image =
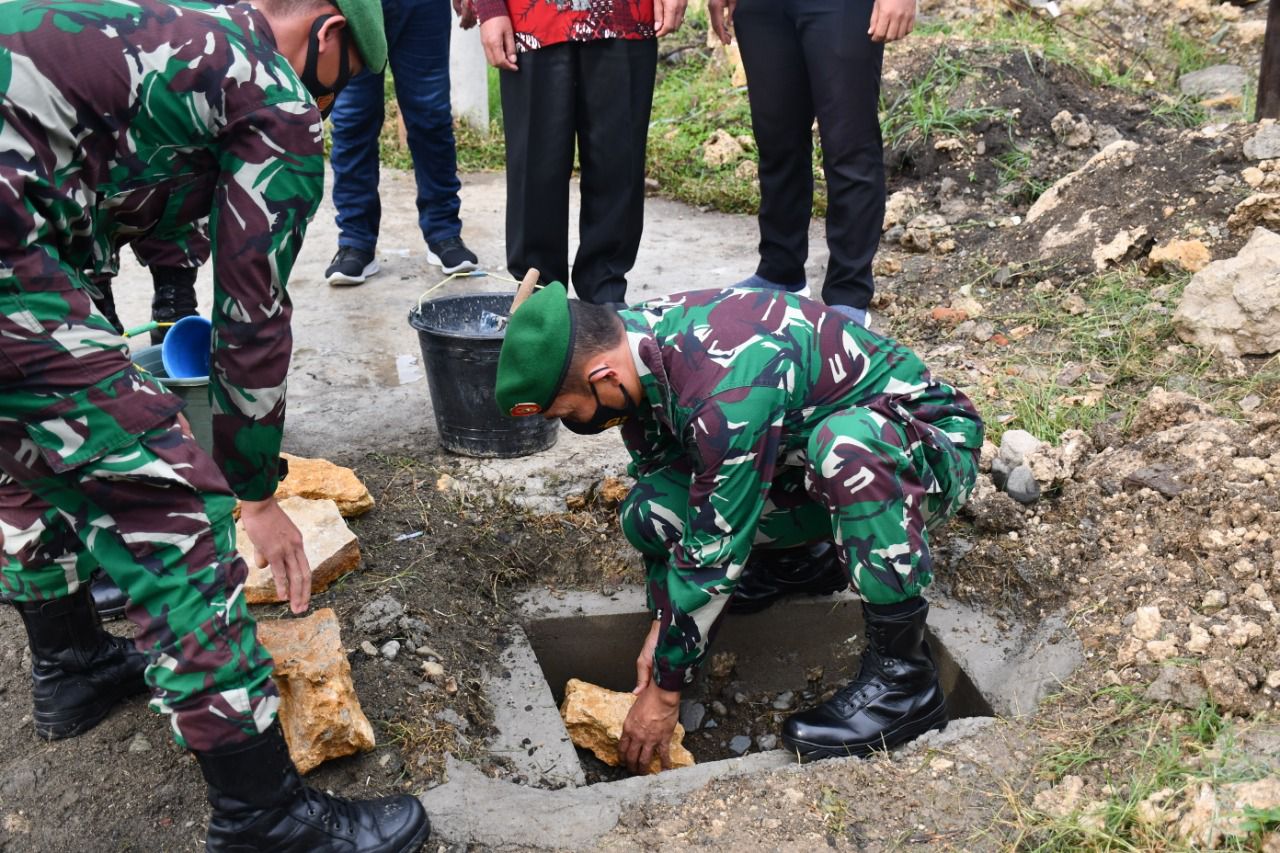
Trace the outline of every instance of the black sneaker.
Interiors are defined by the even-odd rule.
[[[337,251],[325,273],[327,282],[332,286],[345,286],[362,284],[370,277],[378,273],[380,269],[373,253],[356,247],[342,246]]]
[[[465,244],[460,236],[455,236],[436,242],[429,242],[427,256],[430,263],[440,266],[446,274],[475,270],[478,266],[478,258]]]

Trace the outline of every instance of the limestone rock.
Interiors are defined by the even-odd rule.
[[[1009,496],[1020,503],[1027,504],[1035,503],[1040,498],[1041,492],[1040,486],[1029,466],[1024,464],[1016,467],[1010,472],[1005,488]]]
[[[718,129],[704,142],[703,151],[704,163],[710,168],[718,168],[727,164],[736,162],[744,156],[745,150],[739,141],[733,136],[723,129]]]
[[[1033,809],[1055,818],[1064,818],[1079,810],[1082,802],[1085,784],[1081,777],[1074,775],[1067,775],[1055,786],[1037,793],[1033,802]]]
[[[1264,160],[1276,158],[1280,158],[1280,124],[1273,120],[1262,123],[1258,131],[1243,144],[1243,153],[1249,160]]]
[[[1200,665],[1200,672],[1207,687],[1210,697],[1223,711],[1240,716],[1249,716],[1253,710],[1253,697],[1248,687],[1228,662],[1223,660],[1207,660]]]
[[[1192,669],[1170,665],[1161,667],[1158,677],[1145,691],[1145,698],[1152,702],[1172,704],[1176,706],[1193,710],[1199,708],[1207,697],[1207,691],[1197,671]]]
[[[752,181],[758,179],[759,175],[759,168],[758,164],[755,160],[745,159],[739,162],[735,170],[735,177],[744,181]]]
[[[1240,65],[1216,65],[1182,75],[1178,80],[1179,90],[1184,94],[1192,97],[1209,98],[1232,94],[1241,96],[1250,80],[1249,76]]]
[[[1026,222],[1030,223],[1057,207],[1062,201],[1069,188],[1083,176],[1091,171],[1116,164],[1128,167],[1133,166],[1135,153],[1139,148],[1138,144],[1129,140],[1119,140],[1108,145],[1092,157],[1079,169],[1064,176],[1038,197],[1026,214]],[[1089,215],[1086,211],[1085,218]]]
[[[1123,229],[1117,232],[1110,241],[1095,248],[1091,255],[1096,270],[1101,271],[1124,260],[1137,248],[1141,246],[1147,235],[1147,230],[1143,225],[1133,229]]]
[[[625,719],[637,697],[631,693],[615,692],[574,678],[567,682],[561,714],[574,745],[590,750],[602,761],[611,766],[620,765],[617,746]],[[677,724],[671,741],[670,756],[673,767],[691,766],[695,763],[694,757],[683,747],[684,727]],[[648,772],[655,773],[662,769],[660,760],[655,757]]]
[[[1094,130],[1084,115],[1074,116],[1068,111],[1064,110],[1053,117],[1051,121],[1051,128],[1057,140],[1069,148],[1079,148],[1089,144],[1094,139]]]
[[[1173,325],[1181,340],[1207,348],[1216,348],[1229,358],[1244,355],[1265,355],[1280,351],[1280,235],[1258,227],[1236,257],[1211,263],[1192,278],[1173,316]]]
[[[279,499],[295,496],[317,500],[329,499],[335,502],[344,517],[358,516],[372,509],[376,502],[352,469],[340,466],[323,459],[308,459],[282,453],[280,457],[288,461],[289,475],[281,482],[275,496]]]
[[[1259,192],[1251,195],[1238,204],[1228,219],[1228,226],[1231,231],[1238,234],[1260,226],[1280,232],[1280,193],[1270,192]]]
[[[1135,619],[1132,630],[1135,637],[1144,640],[1152,640],[1159,636],[1163,623],[1162,614],[1157,606],[1144,606],[1137,609],[1135,613]]]
[[[1008,478],[1012,471],[1022,465],[1028,455],[1041,447],[1044,443],[1027,431],[1014,429],[1005,431],[1002,436],[999,451],[992,461],[992,472],[993,480],[999,488],[1004,488]]]
[[[886,231],[897,225],[905,226],[920,206],[921,200],[918,194],[910,190],[900,190],[889,196],[886,203],[882,231]]]
[[[258,637],[276,662],[273,677],[281,696],[279,720],[292,757],[300,772],[305,773],[329,759],[372,749],[375,743],[373,729],[362,710],[352,682],[350,668],[341,638],[338,620],[332,608],[321,608],[305,618],[258,622]]]
[[[280,505],[302,534],[305,552],[312,571],[312,594],[322,592],[335,580],[358,567],[360,562],[360,551],[357,537],[346,525],[335,502],[331,500],[310,500],[300,497],[291,497],[280,501]],[[245,532],[242,520],[237,522],[237,543],[239,551],[250,568],[245,587],[245,599],[249,604],[274,603],[286,600],[278,596],[270,568],[259,568],[256,564],[256,549]]]
[[[1178,270],[1195,273],[1207,266],[1212,259],[1209,249],[1199,240],[1175,240],[1153,249],[1149,256],[1151,263],[1167,270]]]

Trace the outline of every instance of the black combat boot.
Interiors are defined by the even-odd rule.
[[[847,588],[851,582],[839,562],[836,548],[830,540],[802,546],[783,549],[752,549],[728,606],[729,613],[741,614],[759,612],[786,596],[796,594],[829,595]]]
[[[111,276],[99,276],[92,279],[92,286],[88,291],[96,308],[108,321],[119,334],[123,334],[124,328],[118,316],[114,300]]]
[[[95,608],[100,618],[105,621],[115,619],[123,616],[128,600],[127,596],[121,588],[101,569],[96,569],[90,576],[89,585]]]
[[[212,808],[205,849],[211,853],[252,853],[259,850],[286,853],[415,853],[430,835],[430,822],[419,800],[408,795],[352,802],[304,786],[288,753],[288,748],[277,722],[264,733],[232,746],[196,754],[208,787],[208,798]]]
[[[867,641],[857,676],[825,703],[787,718],[781,736],[788,749],[796,751],[802,760],[849,755],[864,756],[875,750],[884,750],[911,740],[929,730],[944,728],[948,720],[945,700],[925,634],[928,606],[922,597],[898,604],[880,607],[863,604]],[[890,616],[883,611],[898,609]]]
[[[168,267],[154,266],[150,268],[153,280],[154,294],[152,305],[152,320],[161,323],[172,323],[184,317],[197,314],[197,301],[195,286],[198,270],[194,268]],[[168,332],[169,326],[163,326],[151,331],[151,344],[160,344]]]
[[[81,584],[74,594],[49,601],[20,603],[16,605],[26,626],[31,650],[35,729],[38,736],[48,741],[82,734],[101,722],[119,701],[148,689],[143,677],[147,658],[127,639],[113,636],[103,630],[87,584]]]

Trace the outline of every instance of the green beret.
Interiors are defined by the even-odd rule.
[[[573,325],[565,285],[553,282],[530,295],[512,314],[506,329],[499,357],[495,395],[500,410],[513,416],[526,416],[544,412],[559,393],[569,368],[573,352]]]
[[[380,73],[385,69],[388,59],[388,49],[381,0],[332,0],[346,20],[357,49],[365,66],[375,74]]]

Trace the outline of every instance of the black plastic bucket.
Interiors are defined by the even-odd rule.
[[[494,394],[503,332],[482,326],[484,314],[509,315],[513,294],[477,294],[434,299],[409,312],[409,323],[418,333],[434,414],[441,444],[446,450],[470,456],[504,458],[525,456],[554,446],[560,422],[536,416],[514,418],[499,410]]]

